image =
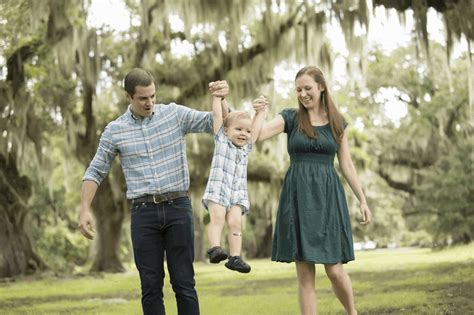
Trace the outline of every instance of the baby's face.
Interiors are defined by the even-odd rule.
[[[226,135],[234,145],[241,147],[248,143],[250,139],[251,133],[251,119],[236,119],[231,122],[229,126],[225,128],[225,133]]]

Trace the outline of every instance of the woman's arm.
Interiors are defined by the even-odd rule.
[[[259,141],[263,141],[281,133],[284,131],[285,123],[283,118],[281,115],[277,115],[277,116],[268,122],[268,123],[264,124],[261,130],[257,140]]]
[[[347,136],[347,131],[345,131],[340,145],[337,154],[340,167],[343,174],[345,178],[348,182],[352,190],[358,199],[360,203],[360,208],[362,219],[361,224],[366,224],[370,223],[371,219],[371,212],[369,208],[363,191],[360,184],[355,167],[351,158]]]

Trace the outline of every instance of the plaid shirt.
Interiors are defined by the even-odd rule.
[[[248,143],[242,147],[237,147],[228,139],[224,133],[224,127],[221,127],[215,137],[215,146],[209,178],[202,202],[205,208],[208,209],[208,202],[212,201],[223,206],[228,210],[233,205],[241,205],[243,213],[247,213],[249,209],[249,204],[247,188],[247,174],[248,156],[252,149],[252,144]]]
[[[133,115],[130,108],[121,116],[107,125],[101,137],[97,151],[85,173],[83,180],[89,180],[100,184],[107,174],[116,155],[119,155],[127,186],[127,198],[132,199],[148,194],[158,194],[176,191],[184,191],[189,189],[189,174],[186,155],[185,137],[186,133],[212,132],[212,113],[198,111],[172,103],[168,105],[160,104],[155,105],[153,114],[148,117],[141,119]]]

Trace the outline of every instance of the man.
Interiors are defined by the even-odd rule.
[[[165,314],[163,299],[164,263],[165,252],[172,287],[175,293],[179,314],[199,314],[199,305],[195,285],[193,264],[194,256],[194,235],[192,219],[192,206],[188,195],[189,177],[184,136],[188,133],[205,132],[212,132],[212,112],[202,112],[172,103],[168,105],[155,104],[155,88],[153,76],[148,71],[137,68],[128,73],[124,80],[124,88],[130,104],[126,112],[107,126],[102,134],[97,151],[84,176],[82,185],[79,224],[80,231],[87,239],[93,239],[94,225],[90,207],[99,185],[107,174],[116,155],[119,155],[127,186],[127,198],[132,200],[131,217],[131,233],[135,262],[140,274],[142,294],[142,306],[144,314]],[[212,87],[212,94],[223,97],[228,94],[228,84],[224,81],[220,81]]]

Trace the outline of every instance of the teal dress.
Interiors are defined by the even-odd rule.
[[[298,131],[296,109],[285,109],[280,113],[285,121],[284,131],[288,138],[288,152],[290,156],[291,164],[285,176],[280,197],[272,248],[272,261],[287,262],[302,261],[327,264],[346,263],[354,259],[354,255],[351,224],[344,190],[333,164],[338,147],[329,124],[315,127],[318,135],[318,139],[311,139]]]

